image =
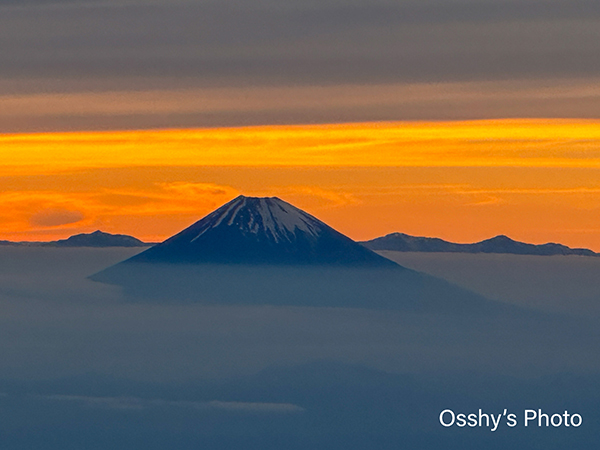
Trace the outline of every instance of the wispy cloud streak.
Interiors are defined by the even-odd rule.
[[[204,411],[221,411],[233,413],[258,414],[294,414],[304,412],[305,409],[295,404],[287,403],[246,402],[228,401],[207,401],[203,402],[197,401],[170,400],[134,397],[101,397],[70,395],[50,394],[52,395],[39,395],[38,398],[49,401],[70,402],[93,408],[102,408],[135,411],[145,410],[151,408],[174,408]]]

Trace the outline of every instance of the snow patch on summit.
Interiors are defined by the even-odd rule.
[[[275,201],[267,202],[271,199],[260,199],[257,210],[263,229],[271,234],[277,243],[281,237],[289,240],[289,233],[294,234],[297,229],[310,235],[314,236],[318,235],[318,224],[312,223],[316,220],[299,210],[297,210],[289,205],[285,208],[281,203]],[[259,221],[252,214],[251,221],[257,225],[251,231],[257,233],[260,231]]]
[[[258,235],[263,234],[268,236],[276,242],[285,241],[291,242],[298,231],[314,237],[318,236],[325,225],[317,219],[297,208],[277,198],[250,198],[241,196],[228,204],[223,209],[219,210],[207,217],[208,221],[202,227],[200,231],[191,241],[192,243],[209,230],[223,226],[236,227],[241,231]]]

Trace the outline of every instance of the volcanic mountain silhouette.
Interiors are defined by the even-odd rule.
[[[181,232],[161,243],[130,259],[131,262],[155,262],[177,264],[187,263],[293,265],[327,265],[385,267],[397,266],[397,264],[358,244],[311,215],[276,197],[264,198],[239,196]]]
[[[135,301],[186,302],[221,305],[228,304],[256,305],[261,304],[305,306],[350,307],[455,313],[497,310],[499,305],[471,292],[434,277],[405,268],[369,250],[307,213],[275,197],[263,198],[239,196],[171,238],[133,257],[91,276],[92,280],[123,286],[128,299]]]

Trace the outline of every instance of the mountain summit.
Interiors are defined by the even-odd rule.
[[[92,280],[121,286],[128,301],[188,302],[217,305],[286,305],[316,307],[350,307],[458,314],[498,311],[498,306],[473,293],[452,285],[445,281],[403,267],[358,244],[311,215],[276,197],[263,198],[239,196],[174,236],[135,256],[90,276]]]
[[[239,196],[184,230],[163,242],[130,259],[130,262],[176,263],[197,264],[249,264],[272,265],[323,265],[393,267],[398,265],[360,245],[309,214],[276,197],[263,198]]]

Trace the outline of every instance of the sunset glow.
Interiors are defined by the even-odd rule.
[[[0,152],[4,172],[20,168],[45,173],[64,169],[142,166],[311,166],[404,166],[467,167],[473,166],[558,167],[600,167],[600,121],[551,120],[496,120],[491,121],[414,123],[409,122],[323,125],[311,126],[273,126],[217,129],[23,134],[0,136]]]
[[[0,135],[0,155],[3,159],[0,200],[0,238],[15,240],[49,240],[99,228],[105,231],[131,234],[146,240],[163,240],[238,194],[282,197],[311,212],[356,239],[366,239],[394,231],[436,236],[465,243],[503,233],[515,238],[535,242],[558,241],[571,245],[600,249],[600,127],[600,122],[555,120],[505,120],[497,121],[413,123],[409,122],[178,130],[28,134]]]

